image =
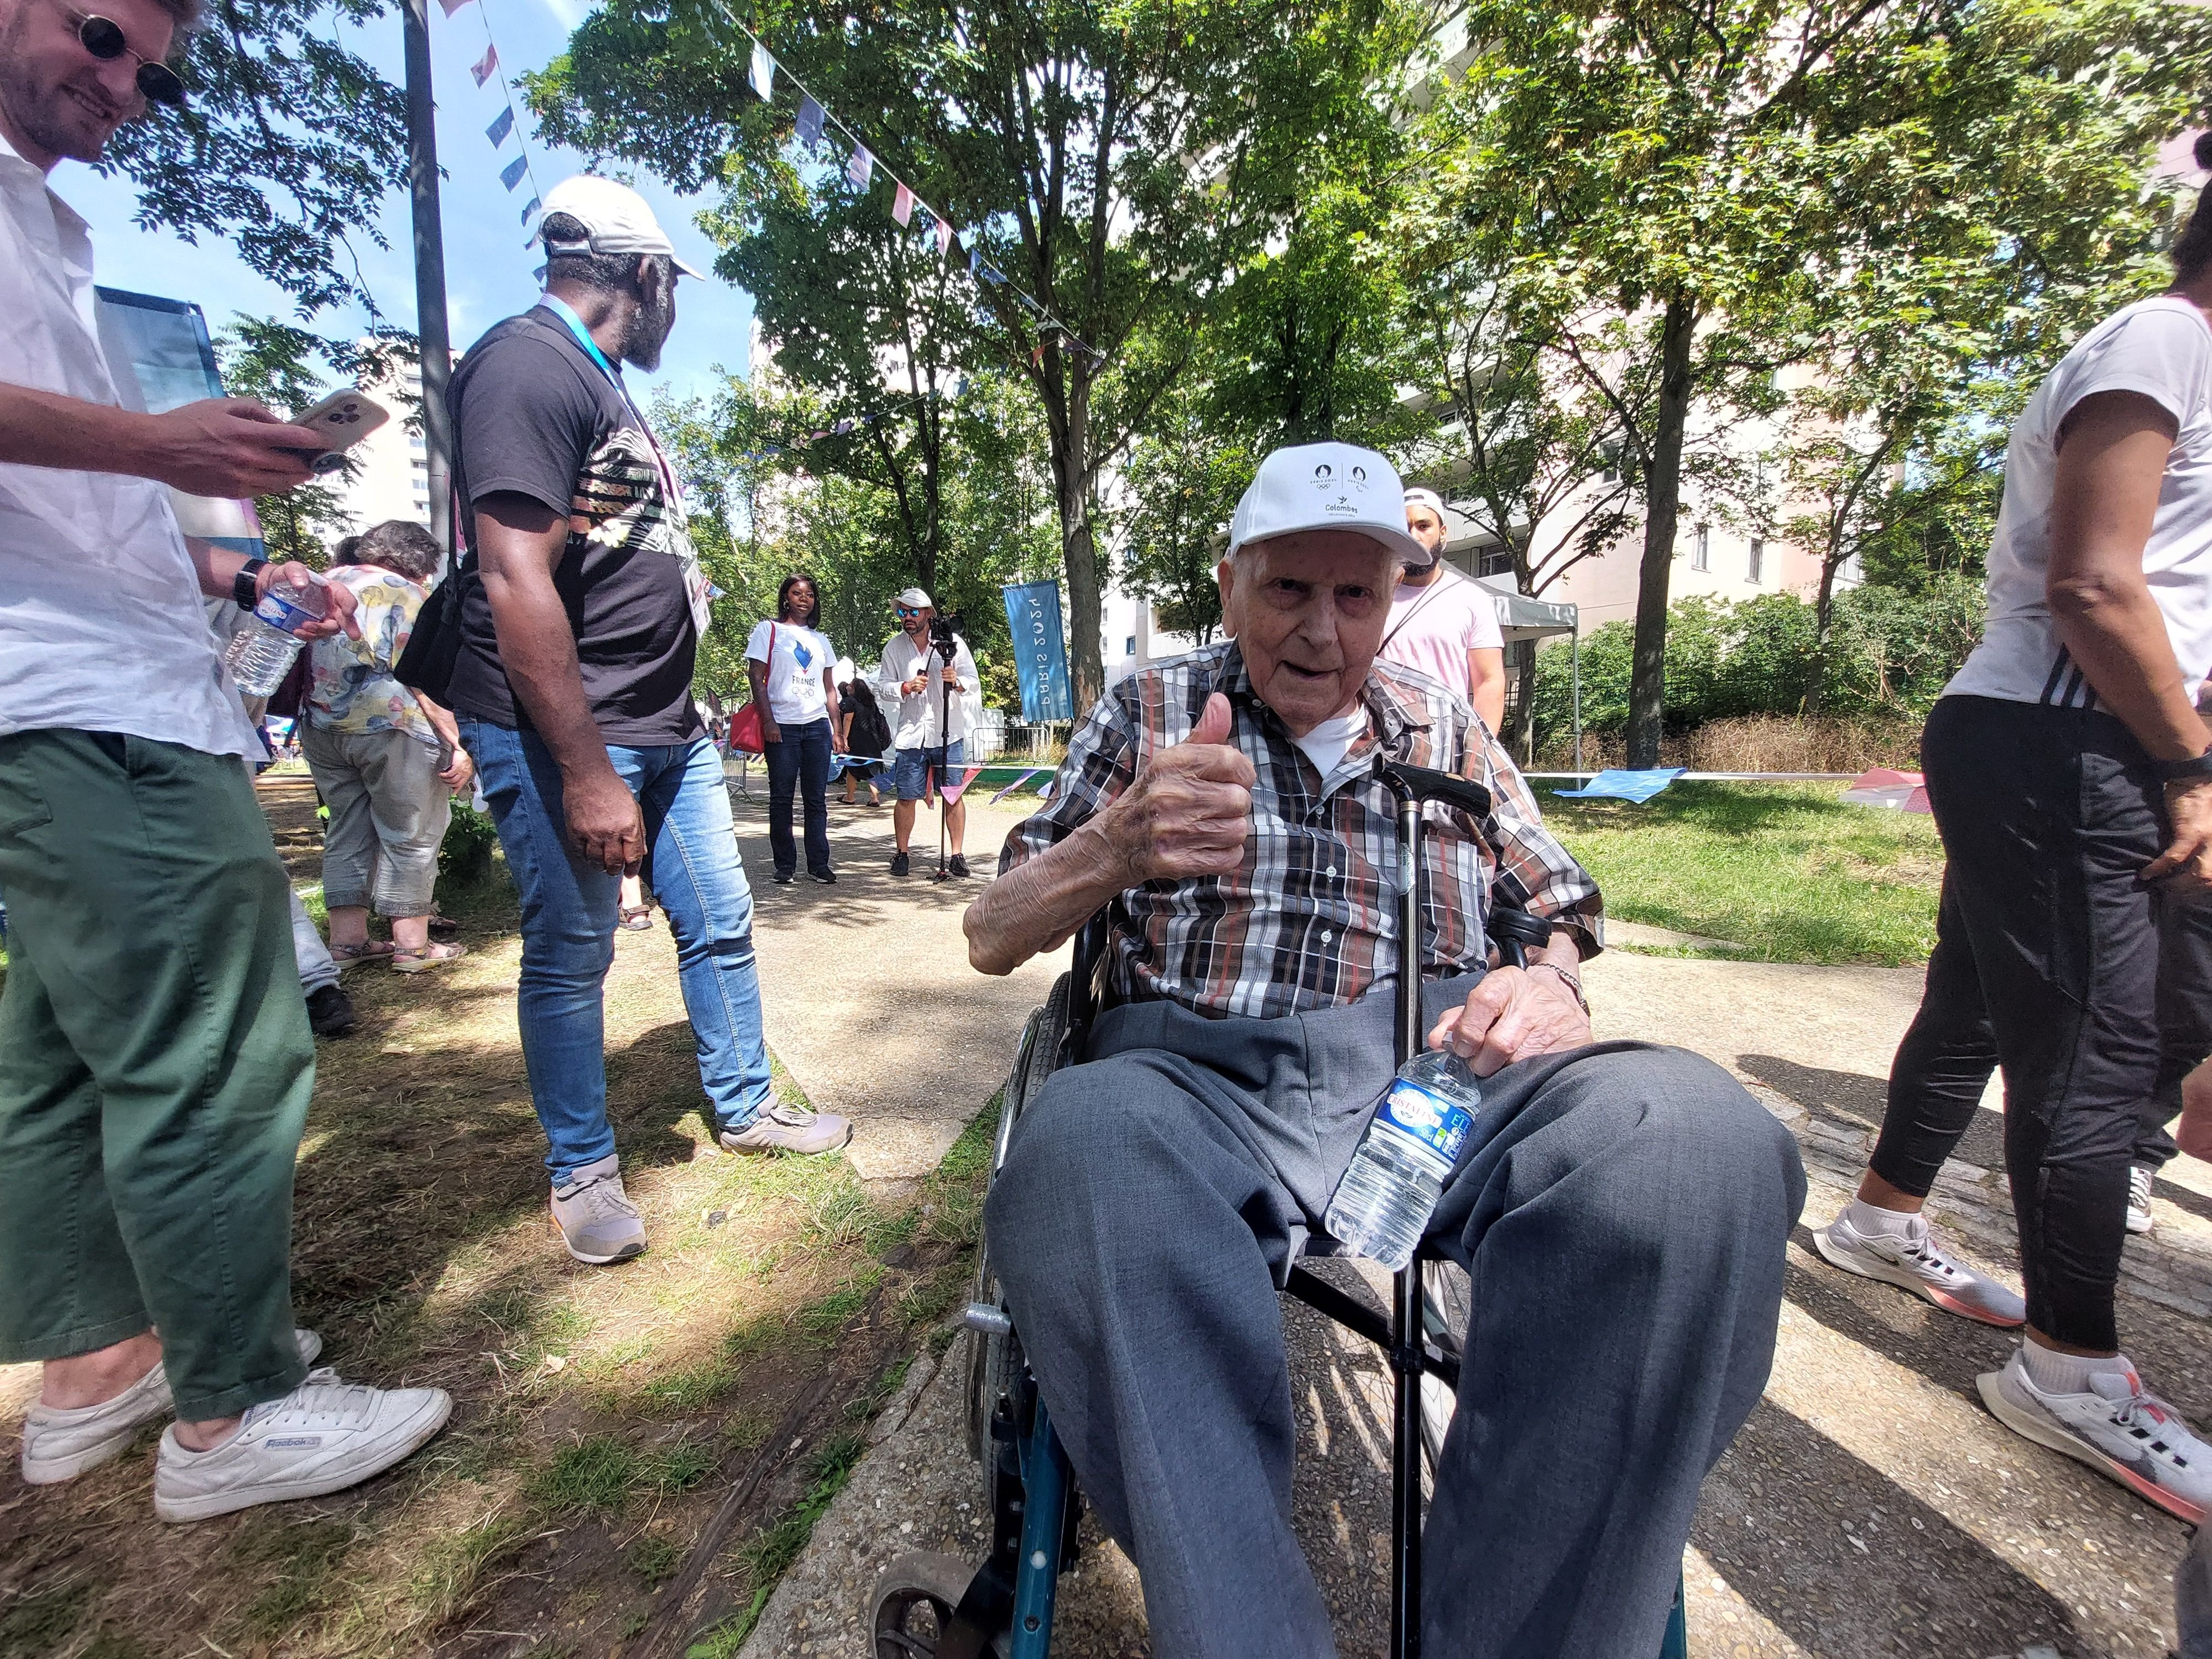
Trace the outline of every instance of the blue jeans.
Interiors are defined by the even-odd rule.
[[[605,1108],[603,984],[612,957],[620,892],[620,877],[578,860],[567,841],[561,776],[549,750],[534,733],[465,720],[464,746],[475,761],[521,902],[522,959],[518,998],[519,1023],[534,1103],[550,1142],[546,1164],[556,1182],[616,1152]],[[651,747],[608,746],[610,761],[641,803],[656,895],[677,942],[679,981],[695,1036],[702,1081],[720,1129],[743,1129],[772,1095],[751,932],[752,902],[735,840],[720,759],[703,736],[685,744]]]
[[[781,726],[781,741],[765,744],[763,754],[770,785],[769,836],[775,873],[787,878],[795,872],[798,854],[791,826],[794,793],[803,791],[806,862],[810,873],[823,874],[830,872],[826,788],[834,745],[830,721],[825,717],[808,723]]]
[[[926,777],[933,771],[939,785],[949,774],[964,764],[964,739],[934,748],[899,749],[894,751],[892,777],[898,799],[918,800],[924,797]]]

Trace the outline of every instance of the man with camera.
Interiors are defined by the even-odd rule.
[[[878,679],[887,697],[895,691],[899,698],[893,761],[895,852],[890,873],[902,877],[909,872],[909,844],[919,800],[932,779],[939,791],[951,769],[961,768],[971,722],[966,699],[980,692],[980,676],[967,643],[956,634],[950,620],[938,618],[929,596],[919,587],[908,587],[893,603],[900,627],[884,648]],[[965,805],[957,797],[945,800],[941,808],[951,850],[950,873],[964,879],[969,873],[963,854]]]

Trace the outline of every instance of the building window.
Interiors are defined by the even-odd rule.
[[[1125,655],[1133,656],[1136,654],[1137,646],[1136,635],[1125,636]]]
[[[1764,543],[1760,538],[1753,538],[1749,544],[1747,571],[1749,581],[1755,585],[1763,582]]]
[[[1710,530],[1708,525],[1701,523],[1695,527],[1692,556],[1692,569],[1700,572],[1709,571],[1710,567]]]

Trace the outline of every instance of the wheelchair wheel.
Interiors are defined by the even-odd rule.
[[[934,1552],[912,1552],[895,1559],[878,1577],[869,1598],[868,1619],[874,1659],[934,1659],[940,1640],[975,1570],[968,1563],[952,1556]],[[998,1659],[1003,1646],[995,1641],[984,1650],[988,1659]]]
[[[1429,1342],[1455,1358],[1462,1354],[1462,1340],[1470,1317],[1472,1289],[1469,1276],[1455,1262],[1431,1259],[1422,1263],[1424,1332]],[[1436,1374],[1425,1371],[1421,1377],[1422,1402],[1421,1429],[1424,1490],[1431,1492],[1445,1435],[1456,1404],[1456,1392]]]

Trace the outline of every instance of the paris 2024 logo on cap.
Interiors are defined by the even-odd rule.
[[[1369,475],[1364,465],[1352,464],[1340,475],[1334,463],[1325,460],[1316,465],[1311,483],[1318,493],[1334,496],[1322,504],[1323,513],[1356,518],[1364,517],[1362,508],[1354,503],[1352,496],[1366,493]]]

